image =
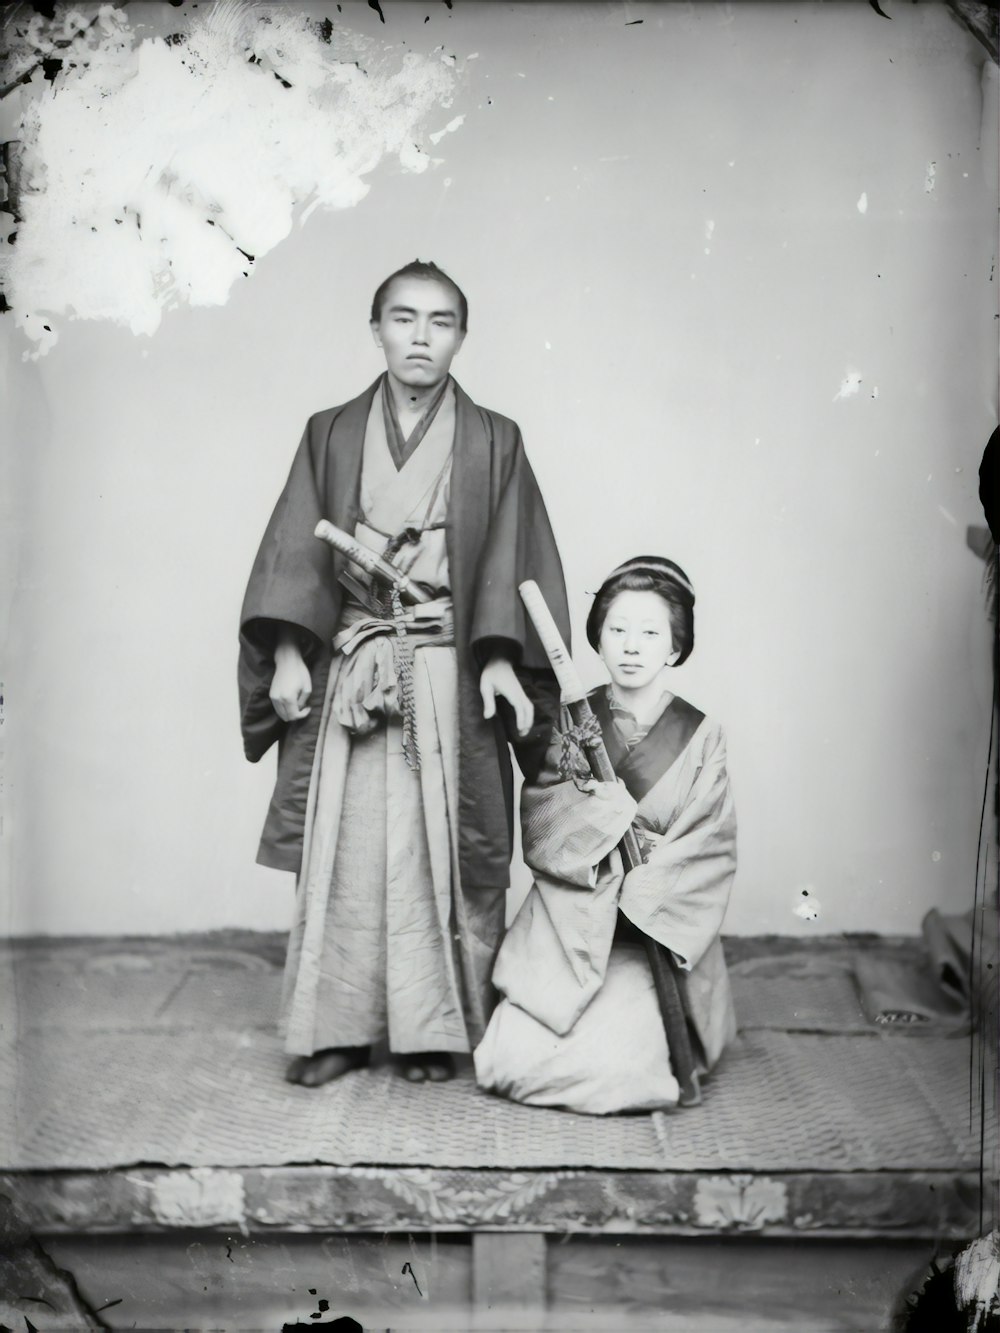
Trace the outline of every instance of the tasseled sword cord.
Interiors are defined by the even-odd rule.
[[[597,717],[592,714],[580,724],[571,726],[561,733],[560,755],[558,763],[560,776],[564,779],[571,779],[580,790],[592,776],[590,766],[586,757],[585,750],[596,746],[602,742],[603,734]]]
[[[420,754],[416,736],[416,714],[413,684],[414,653],[407,631],[404,610],[398,585],[393,584],[390,592],[392,615],[396,631],[395,656],[399,688],[400,709],[402,717],[404,757],[409,768],[415,771],[420,769]]]

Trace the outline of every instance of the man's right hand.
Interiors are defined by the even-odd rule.
[[[296,643],[290,638],[284,637],[279,643],[275,652],[275,670],[270,687],[269,696],[276,713],[285,722],[297,721],[306,717],[311,710],[307,703],[313,690],[310,673]]]

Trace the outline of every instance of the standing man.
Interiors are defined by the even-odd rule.
[[[311,417],[253,567],[241,615],[240,694],[245,753],[254,762],[278,741],[278,777],[257,860],[298,875],[296,910],[286,965],[282,1017],[293,1082],[313,1087],[368,1063],[372,1044],[384,1039],[408,1080],[451,1078],[454,1054],[471,1051],[481,1037],[495,1000],[489,977],[503,929],[512,835],[512,778],[508,738],[529,778],[540,763],[557,705],[555,684],[517,595],[525,578],[538,581],[564,635],[569,626],[562,569],[547,515],[515,423],[472,402],[448,373],[467,332],[468,301],[454,282],[433,264],[414,261],[387,278],[374,294],[370,327],[388,370],[357,399]],[[431,601],[401,612],[363,572],[312,534],[324,517],[391,561],[427,592]]]

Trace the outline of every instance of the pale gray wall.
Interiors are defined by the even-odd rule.
[[[581,665],[595,681],[600,671],[581,634],[589,594],[618,560],[649,550],[681,561],[698,589],[698,646],[677,688],[727,725],[741,828],[741,874],[726,928],[733,931],[914,930],[927,907],[971,903],[989,704],[989,653],[978,562],[965,547],[965,525],[981,521],[975,469],[995,419],[995,78],[982,79],[985,54],[939,4],[893,5],[887,22],[864,3],[582,5],[384,4],[385,27],[365,4],[344,5],[343,24],[421,52],[445,41],[463,74],[453,111],[466,121],[429,151],[443,161],[421,175],[383,164],[361,204],[298,224],[221,308],[172,310],[151,339],[99,322],[62,322],[58,345],[39,361],[22,361],[23,336],[2,320],[14,461],[13,628],[5,671],[7,762],[5,842],[11,882],[0,921],[10,932],[168,932],[230,926],[281,928],[291,918],[291,879],[252,864],[273,768],[242,761],[235,695],[236,616],[251,558],[308,413],[357,394],[381,369],[365,325],[371,291],[387,271],[417,255],[439,261],[471,296],[471,332],[454,370],[472,396],[520,421],[565,557]],[[817,922],[793,914],[805,886],[822,905]],[[850,371],[862,376],[857,394],[836,397]]]

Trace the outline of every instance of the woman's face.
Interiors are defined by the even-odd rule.
[[[624,590],[615,597],[604,620],[599,639],[599,652],[618,691],[636,691],[648,686],[665,666],[673,663],[679,655],[679,649],[674,649],[668,605],[656,592]]]

